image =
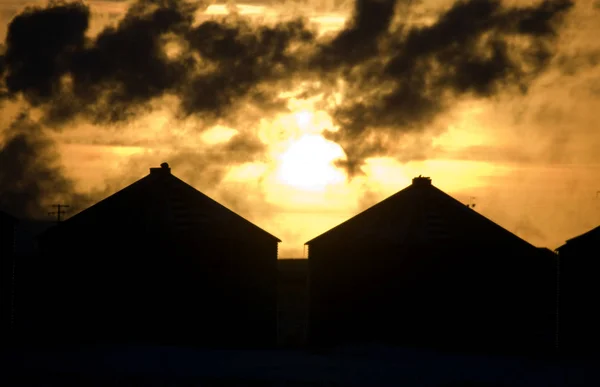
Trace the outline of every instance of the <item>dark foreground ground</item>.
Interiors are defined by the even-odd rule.
[[[315,353],[301,351],[211,351],[162,347],[128,347],[124,348],[95,348],[57,351],[31,350],[1,350],[0,386],[442,386],[446,387],[541,386],[600,386],[598,362],[590,360],[570,360],[464,356],[405,349],[369,348],[357,348]]]

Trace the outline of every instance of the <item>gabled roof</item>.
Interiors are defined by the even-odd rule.
[[[149,218],[153,221],[163,222],[176,231],[189,229],[198,225],[205,225],[209,227],[218,225],[232,232],[257,232],[280,243],[278,238],[260,228],[252,223],[171,174],[168,164],[163,163],[160,168],[150,168],[150,174],[64,221],[46,233],[53,233],[66,228],[82,225],[100,223],[109,221],[118,222],[121,217],[134,218],[139,223],[145,223]]]
[[[500,241],[533,249],[535,247],[432,185],[429,178],[419,177],[414,179],[411,185],[306,243],[308,245],[332,238],[343,240],[349,238],[367,238],[372,241],[397,244],[412,243],[425,243],[449,241],[469,243],[483,240],[488,241]]]
[[[587,244],[594,244],[600,246],[600,226],[599,226],[587,232],[573,238],[567,240],[565,244],[556,249],[558,252],[568,246]]]

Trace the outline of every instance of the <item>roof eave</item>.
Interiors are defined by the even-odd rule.
[[[311,244],[315,241],[320,238],[322,234],[304,243],[305,246],[307,246]]]
[[[570,243],[577,242],[586,237],[596,232],[600,229],[600,226],[599,226],[584,233],[567,240],[566,243]]]

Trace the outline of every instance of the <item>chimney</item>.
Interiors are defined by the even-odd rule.
[[[159,168],[150,168],[150,174],[156,174],[167,175],[171,173],[171,170],[168,164],[169,163],[163,162],[160,166]]]
[[[432,180],[431,179],[430,177],[424,177],[420,175],[419,176],[412,179],[412,184],[415,185],[431,185]]]

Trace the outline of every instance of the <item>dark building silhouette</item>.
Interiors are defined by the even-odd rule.
[[[433,186],[429,178],[419,177],[414,179],[412,185],[308,242],[309,254],[309,344],[316,346],[371,344],[400,345],[485,353],[524,353],[553,351],[555,346],[555,331],[556,297],[554,260],[544,251],[533,246]]]
[[[18,222],[16,218],[0,210],[0,345],[12,340],[14,320],[14,289],[15,251],[16,229]]]
[[[600,309],[598,305],[600,298],[600,283],[597,277],[600,267],[600,226],[595,229],[568,240],[565,244],[558,248],[559,262],[560,295],[559,300],[559,346],[562,353],[576,355],[587,355],[600,353]]]
[[[48,230],[40,238],[42,261],[38,291],[43,294],[40,310],[42,325],[36,329],[42,340],[49,339],[53,342],[82,344],[107,343],[161,344],[218,347],[268,347],[276,344],[276,296],[278,239],[203,194],[171,174],[170,167],[165,163],[159,168],[150,168],[150,174],[120,191]]]

